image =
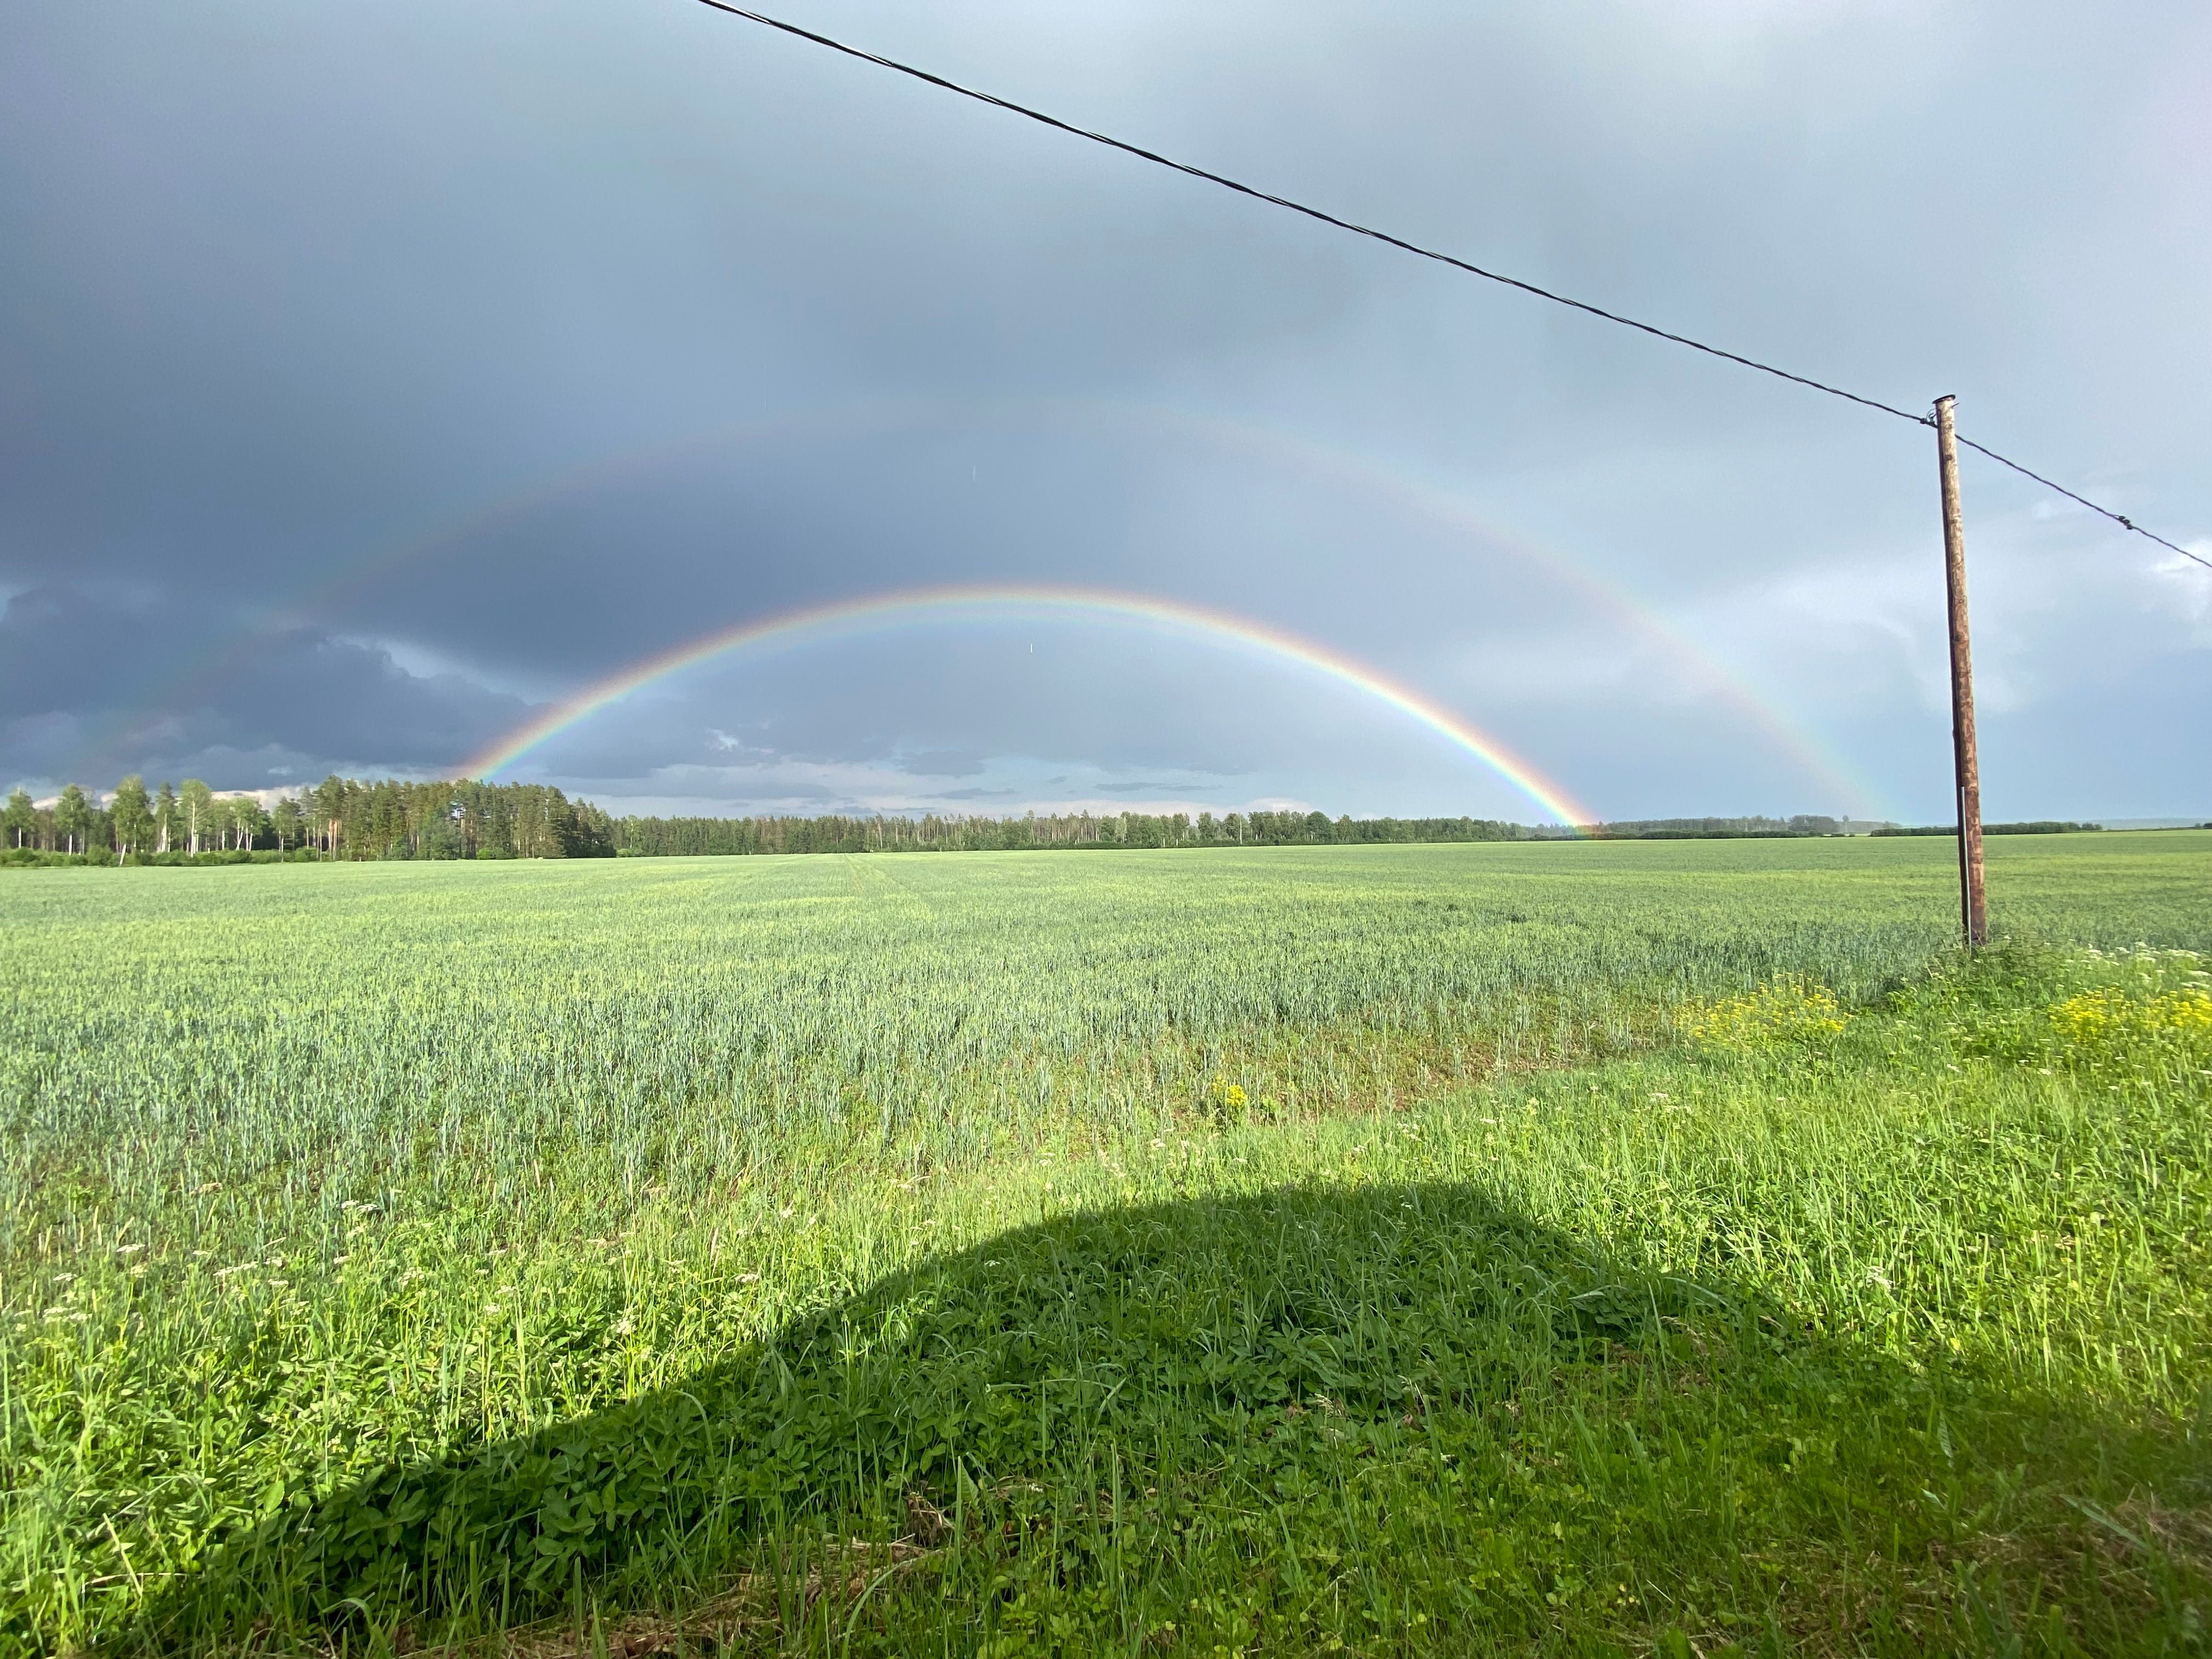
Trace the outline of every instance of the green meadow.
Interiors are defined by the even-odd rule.
[[[1993,839],[1993,950],[1956,953],[1949,841],[1738,841],[6,872],[0,883],[0,1652],[768,1654],[2191,1653],[2212,1641],[2212,833]]]

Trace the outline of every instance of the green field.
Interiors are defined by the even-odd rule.
[[[2185,832],[1992,841],[1993,952],[1954,956],[1950,842],[1909,839],[26,871],[0,874],[0,1651],[1094,1653],[2203,1651],[2212,1632],[2212,834]]]

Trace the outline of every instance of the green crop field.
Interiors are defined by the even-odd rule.
[[[1997,947],[1972,963],[1954,954],[1950,842],[1909,839],[25,871],[0,874],[0,1651],[571,1653],[2185,1653],[2212,1644],[2212,834],[2011,837],[1989,849]]]

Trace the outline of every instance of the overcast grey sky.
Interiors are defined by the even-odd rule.
[[[1464,277],[677,0],[78,5],[34,0],[11,11],[0,110],[0,784],[192,776],[242,788],[351,773],[446,775],[567,696],[701,636],[805,607],[937,584],[1070,583],[1205,606],[1302,635],[1452,711],[1604,816],[1834,810],[1933,821],[1948,800],[1939,533],[1930,434]],[[1336,211],[1909,408],[1956,392],[1962,430],[2212,554],[2212,8],[2163,4],[1190,5],[890,5],[787,0],[793,19]],[[1376,696],[1225,641],[1104,617],[937,610],[905,623],[731,653],[648,685],[532,748],[509,769],[623,809],[1012,811],[1069,801],[1543,816],[1510,781]],[[1994,818],[2212,811],[2212,574],[1970,457],[1965,476],[1988,811]]]

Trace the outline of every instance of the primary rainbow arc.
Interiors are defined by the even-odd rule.
[[[505,525],[574,492],[632,477],[669,459],[723,443],[737,446],[817,428],[836,431],[872,422],[887,426],[953,412],[1029,413],[1049,418],[1170,427],[1188,438],[1331,477],[1480,540],[1487,550],[1536,568],[1635,630],[1749,722],[1820,788],[1860,813],[1893,817],[1876,787],[1769,692],[1763,692],[1669,616],[1583,558],[1483,517],[1455,491],[1394,464],[1217,413],[1097,398],[1046,398],[1012,399],[865,399],[660,440],[613,457],[564,469],[441,526],[346,560],[264,618],[264,626],[289,625],[326,612],[354,593],[416,558]],[[191,661],[160,702],[191,705],[218,678],[251,659],[251,634]]]
[[[646,659],[582,690],[505,735],[465,765],[468,775],[487,778],[513,764],[535,748],[646,686],[708,660],[739,651],[958,615],[1012,611],[1102,617],[1164,625],[1297,665],[1379,700],[1437,733],[1491,769],[1562,824],[1579,827],[1598,820],[1561,786],[1498,739],[1449,708],[1340,651],[1264,623],[1180,601],[1115,591],[1042,584],[942,586],[897,591],[817,606],[720,630]]]

